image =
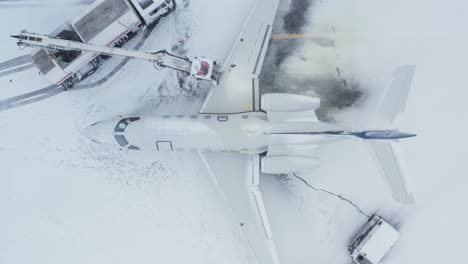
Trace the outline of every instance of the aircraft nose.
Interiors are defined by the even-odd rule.
[[[92,125],[86,128],[85,128],[83,132],[86,137],[95,142],[99,144],[112,145],[116,145],[115,139],[113,134],[115,126],[115,122],[109,121],[102,121],[104,122],[99,122]]]

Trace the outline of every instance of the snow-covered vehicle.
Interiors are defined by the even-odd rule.
[[[133,37],[136,32],[144,29],[155,24],[163,17],[167,16],[175,10],[175,4],[174,0],[97,0],[91,5],[78,17],[65,23],[49,35],[53,37],[109,47],[120,47]],[[84,79],[96,71],[99,64],[99,53],[64,50],[46,49],[42,48],[33,50],[32,58],[34,63],[45,77],[52,83],[63,86],[67,89],[73,87],[74,83]]]
[[[348,247],[348,249],[354,262],[358,264],[378,264],[382,259],[399,239],[399,232],[396,230],[378,215],[372,215],[362,230]]]

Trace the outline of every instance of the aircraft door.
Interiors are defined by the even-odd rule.
[[[157,141],[156,144],[157,150],[160,151],[173,151],[173,149],[172,142],[168,141]]]

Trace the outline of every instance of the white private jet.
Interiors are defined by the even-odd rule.
[[[395,130],[349,131],[336,125],[320,122],[314,113],[321,103],[318,99],[304,96],[287,94],[268,94],[260,96],[258,78],[267,49],[279,0],[259,0],[249,16],[240,35],[223,67],[227,71],[223,74],[219,85],[212,88],[199,113],[189,116],[149,116],[118,118],[93,124],[85,130],[85,134],[96,143],[114,145],[123,149],[150,151],[194,151],[199,153],[215,183],[219,187],[236,216],[239,224],[259,263],[264,264],[279,263],[267,215],[259,188],[260,173],[275,174],[299,172],[316,168],[318,164],[314,151],[317,146],[324,143],[350,138],[359,138],[370,142],[392,189],[394,199],[403,203],[413,203],[413,197],[407,190],[404,176],[394,151],[396,139],[415,136]],[[410,85],[414,68],[406,67],[398,71],[394,82],[384,98],[392,98],[392,103],[384,102],[381,106],[380,116],[391,122],[403,110]]]

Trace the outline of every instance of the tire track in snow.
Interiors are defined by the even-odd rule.
[[[0,8],[8,8],[29,7],[39,7],[60,6],[77,6],[88,5],[94,2],[94,0],[83,0],[67,1],[62,1],[56,0],[58,1],[36,0],[37,1],[31,0],[0,0]]]
[[[4,111],[13,108],[29,104],[40,101],[58,94],[65,90],[60,86],[53,85],[46,87],[36,91],[21,95],[6,99],[0,101],[0,111]]]
[[[7,70],[5,71],[1,71],[0,73],[0,77],[6,76],[9,75],[16,73],[17,73],[34,68],[36,67],[32,64],[28,64],[23,66],[22,66],[12,69]]]
[[[0,77],[6,76],[12,74],[20,72],[34,68],[34,66],[32,62],[32,59],[30,54],[26,54],[0,63]]]
[[[32,59],[30,54],[26,54],[0,63],[0,71],[5,70],[22,65],[32,63]]]

